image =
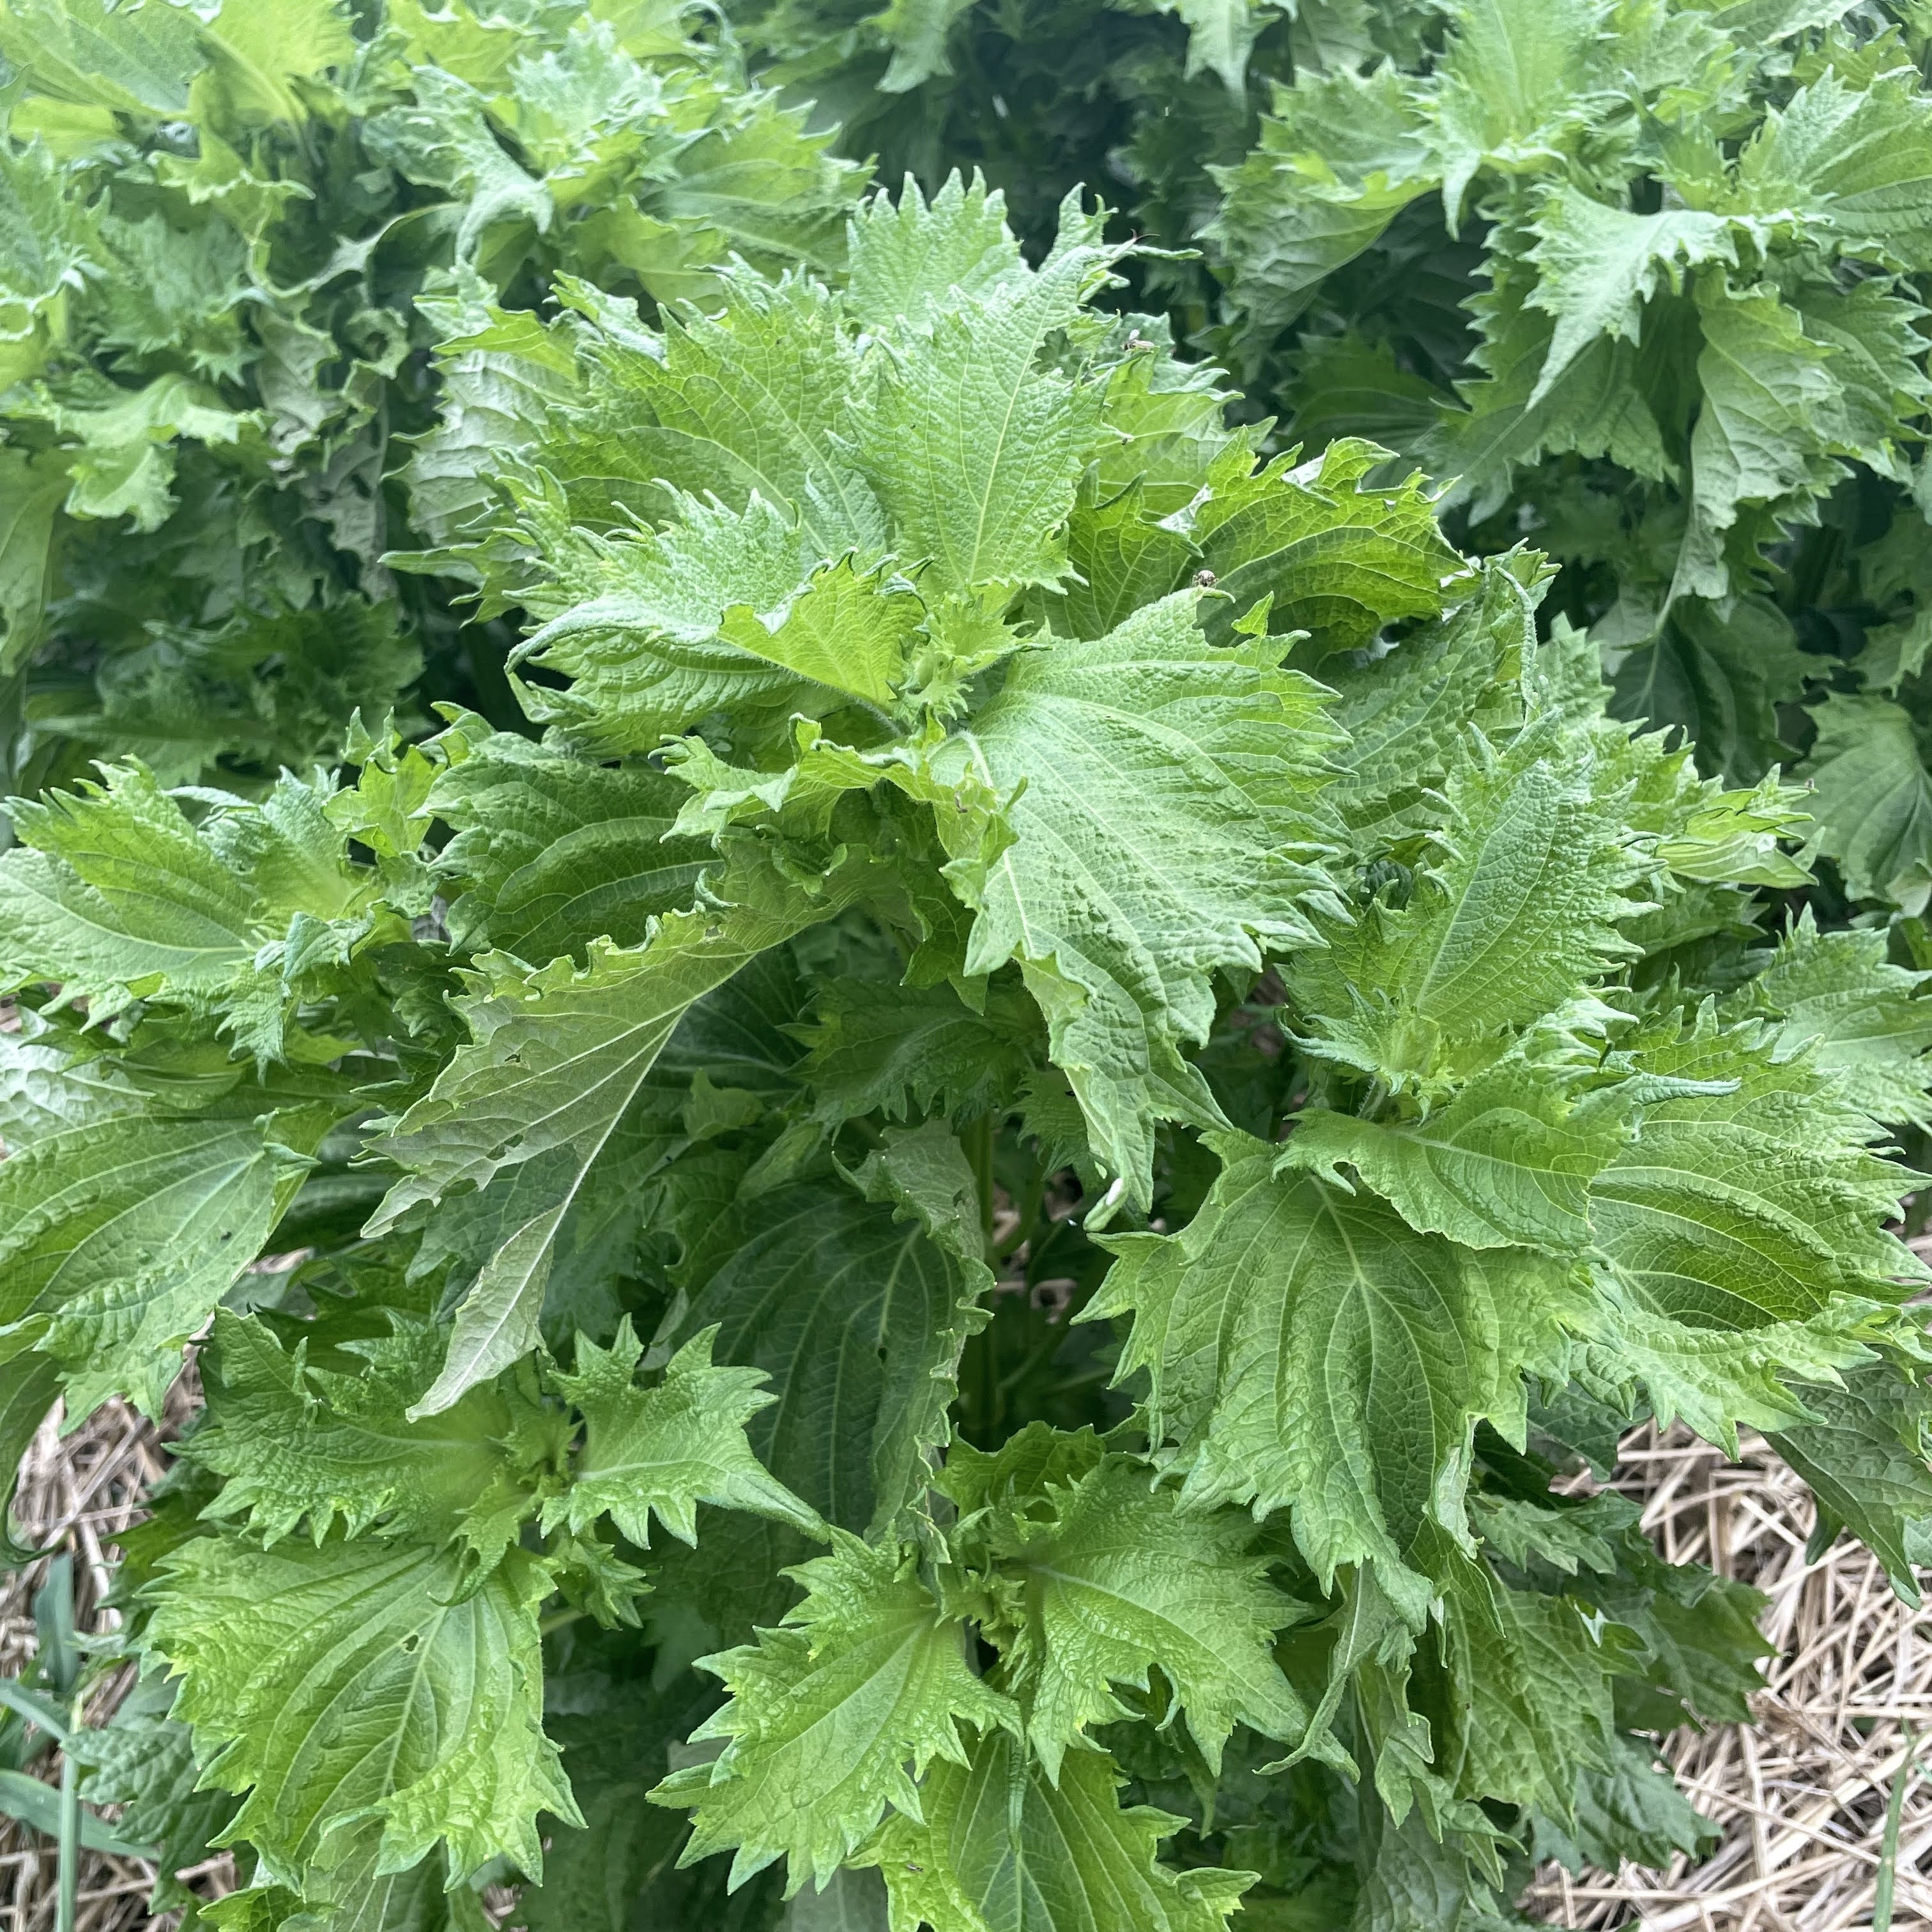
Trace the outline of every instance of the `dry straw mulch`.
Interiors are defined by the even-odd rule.
[[[118,1613],[102,1603],[109,1590],[116,1535],[139,1516],[145,1491],[164,1474],[166,1459],[156,1430],[118,1402],[109,1403],[68,1437],[59,1437],[50,1418],[24,1457],[14,1510],[20,1542],[54,1556],[64,1550],[72,1558],[76,1628],[82,1633],[107,1633],[118,1627]],[[0,1819],[0,1932],[51,1932],[56,1921],[57,1858],[52,1841],[8,1820]],[[154,1871],[143,1862],[82,1853],[76,1932],[129,1932],[154,1922],[146,1906]],[[37,1642],[32,1606],[49,1568],[45,1558],[21,1570],[0,1574],[0,1675],[15,1676]],[[91,1722],[104,1720],[126,1688],[130,1672],[121,1671],[101,1685],[87,1712]],[[232,1886],[232,1864],[225,1856],[189,1882],[212,1898]],[[185,1414],[188,1394],[178,1384],[170,1405]],[[35,1768],[44,1776],[58,1776],[50,1759]]]
[[[1802,1484],[1748,1438],[1739,1466],[1678,1431],[1659,1440],[1648,1430],[1629,1442],[1615,1486],[1643,1503],[1645,1526],[1673,1561],[1699,1560],[1754,1584],[1770,1598],[1764,1628],[1777,1646],[1754,1728],[1729,1727],[1680,1739],[1673,1754],[1682,1780],[1725,1834],[1716,1853],[1695,1870],[1544,1876],[1526,1904],[1547,1922],[1581,1932],[1847,1932],[1870,1925],[1888,1798],[1915,1736],[1932,1731],[1932,1607],[1915,1615],[1897,1600],[1875,1563],[1846,1538],[1814,1564],[1804,1560],[1812,1507]],[[116,1533],[133,1519],[165,1460],[155,1432],[119,1405],[111,1405],[67,1438],[44,1428],[26,1457],[16,1512],[33,1547],[72,1554],[79,1628],[111,1630],[116,1613],[103,1606]],[[56,1863],[52,1845],[16,1825],[0,1823],[0,1932],[52,1932]],[[1932,1738],[1922,1752],[1929,1774],[1908,1780],[1898,1861],[1893,1932],[1932,1932]],[[129,1932],[151,1923],[144,1901],[153,1874],[138,1862],[87,1855],[82,1863],[79,1924],[82,1932]],[[31,1600],[46,1571],[44,1562],[0,1579],[0,1676],[15,1673],[35,1642]],[[198,1870],[190,1882],[212,1897],[234,1882],[225,1857]],[[125,1682],[105,1684],[89,1715],[103,1718]]]
[[[1888,1797],[1910,1756],[1932,1767],[1932,1606],[1914,1613],[1897,1599],[1876,1561],[1844,1537],[1814,1564],[1805,1561],[1814,1510],[1804,1486],[1761,1443],[1746,1436],[1738,1466],[1680,1430],[1660,1439],[1647,1429],[1628,1441],[1613,1486],[1643,1504],[1643,1526],[1670,1560],[1700,1562],[1754,1586],[1769,1598],[1762,1628],[1778,1649],[1756,1702],[1758,1724],[1680,1736],[1671,1753],[1680,1781],[1699,1807],[1725,1828],[1718,1850],[1696,1868],[1581,1876],[1547,1872],[1529,1901],[1544,1918],[1580,1932],[1640,1927],[1646,1932],[1845,1932],[1870,1925]],[[1896,1865],[1893,1932],[1932,1932],[1932,1777],[1908,1771]]]

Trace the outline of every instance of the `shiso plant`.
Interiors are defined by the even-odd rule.
[[[1612,676],[1616,715],[1686,731],[1703,771],[1748,784],[1779,765],[1812,784],[1810,839],[1825,865],[1811,898],[1828,926],[1862,908],[1899,911],[1918,961],[1932,874],[1928,550],[1926,278],[1932,267],[1926,184],[1932,179],[1932,20],[1917,0],[1328,0],[1147,10],[1092,0],[952,8],[869,10],[819,0],[738,0],[730,10],[773,81],[836,101],[858,140],[936,182],[950,152],[973,156],[1037,207],[1059,182],[1106,182],[1137,229],[1196,260],[1149,260],[1137,273],[1143,297],[1231,369],[1286,445],[1366,436],[1444,482],[1444,518],[1466,550],[1499,554],[1526,538],[1561,566],[1544,610],[1589,632]]]
[[[1262,460],[1210,366],[1178,363],[1158,321],[1096,307],[1121,252],[1075,200],[1035,267],[978,185],[863,205],[839,282],[728,266],[710,300],[639,308],[575,280],[549,314],[479,301],[451,345],[441,416],[401,482],[425,488],[465,448],[478,488],[433,562],[525,628],[509,673],[538,737],[451,706],[427,740],[358,725],[344,770],[286,771],[260,794],[167,784],[132,757],[13,812],[20,845],[0,860],[0,958],[21,1022],[7,1039],[0,1240],[10,1446],[62,1396],[74,1417],[116,1394],[154,1412],[194,1337],[206,1399],[120,1582],[140,1690],[83,1752],[86,1786],[172,1872],[231,1844],[244,1888],[190,1912],[221,1926],[476,1926],[485,1881],[517,1880],[527,1927],[853,1921],[902,1928],[1215,1928],[1238,1907],[1281,1925],[1496,1925],[1534,1858],[1663,1859],[1704,1829],[1657,1765],[1655,1739],[1678,1724],[1742,1714],[1760,1652],[1752,1592],[1652,1552],[1620,1498],[1552,1490],[1641,1414],[1773,1436],[1907,1588],[1920,1518],[1918,1264],[1886,1228],[1906,1181],[1875,1124],[1924,1108],[1917,982],[1875,932],[1760,931],[1760,902],[1802,885],[1791,794],[1700,777],[1687,749],[1610,718],[1593,645],[1535,616],[1548,572],[1528,550],[1468,562],[1443,539],[1430,491],[1358,442]]]
[[[0,7],[0,775],[10,791],[87,775],[95,758],[138,755],[165,784],[214,781],[259,796],[280,771],[335,758],[353,710],[427,729],[416,681],[512,719],[500,671],[508,633],[460,620],[446,584],[397,570],[465,502],[463,469],[400,488],[398,464],[436,417],[433,346],[458,332],[464,302],[485,297],[530,307],[569,275],[646,302],[706,295],[712,266],[736,254],[761,266],[836,269],[847,210],[863,177],[768,92],[748,86],[730,50],[696,38],[682,8],[649,0],[545,0],[476,10],[400,1],[352,9],[327,0],[7,0]]]
[[[1618,713],[1685,728],[1705,769],[1748,781],[1781,761],[1811,780],[1814,844],[1832,862],[1833,903],[1902,908],[1918,944],[1932,879],[1924,667],[1932,638],[1924,463],[1928,385],[1922,302],[1932,249],[1923,184],[1932,175],[1932,108],[1924,8],[1870,4],[1732,7],[1482,2],[1455,8],[1413,57],[1340,62],[1276,92],[1252,154],[1220,177],[1226,197],[1208,232],[1222,254],[1232,340],[1281,374],[1285,400],[1334,432],[1376,434],[1446,478],[1471,542],[1486,550],[1529,538],[1563,564],[1554,604],[1596,639],[1614,674]]]

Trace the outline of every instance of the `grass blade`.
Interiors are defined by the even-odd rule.
[[[1915,1772],[1918,1740],[1908,1726],[1904,1730],[1906,1748],[1891,1790],[1874,1898],[1871,1932],[1892,1932],[1897,1862],[1904,1797]]]
[[[74,1932],[76,1914],[80,1840],[80,1810],[78,1792],[77,1768],[70,1755],[63,1756],[58,1798],[58,1853],[56,1932]]]
[[[0,1767],[0,1815],[14,1819],[56,1842],[60,1836],[61,1794],[56,1788],[24,1772]],[[158,1856],[158,1847],[136,1842],[122,1836],[116,1827],[82,1806],[80,1814],[80,1843],[83,1849],[116,1856],[151,1859]]]
[[[68,1725],[52,1700],[10,1680],[0,1678],[0,1708],[10,1709],[52,1736],[57,1742],[64,1743],[68,1736]]]

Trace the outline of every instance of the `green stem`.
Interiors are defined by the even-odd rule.
[[[959,1402],[966,1432],[983,1440],[992,1440],[999,1418],[998,1364],[993,1354],[994,1329],[990,1324],[969,1338],[964,1354],[959,1378]]]
[[[1056,1384],[1057,1392],[1063,1396],[1088,1387],[1106,1385],[1111,1382],[1115,1372],[1111,1366],[1102,1366],[1061,1378]]]
[[[996,1388],[1003,1398],[1019,1387],[1027,1376],[1051,1358],[1064,1339],[1064,1331],[1055,1328],[1040,1342],[1035,1345],[1015,1367],[999,1378]]]
[[[24,724],[24,691],[26,676],[24,668],[0,678],[0,784],[5,787],[4,796],[10,796],[20,789],[14,762]],[[9,848],[14,842],[11,820],[0,814],[0,852]]]
[[[80,1814],[76,1762],[70,1753],[63,1756],[59,1791],[58,1884],[56,1932],[74,1932],[76,1918],[80,1836]]]
[[[966,1129],[962,1137],[964,1148],[976,1180],[980,1208],[982,1239],[988,1252],[992,1250],[994,1214],[994,1117],[990,1111],[978,1117]]]
[[[1830,572],[1836,566],[1843,547],[1843,533],[1835,527],[1828,525],[1811,528],[1801,542],[1790,580],[1790,608],[1796,612],[1816,606]]]
[[[1047,1178],[1043,1163],[1035,1161],[1021,1202],[1014,1227],[1007,1238],[998,1245],[996,1258],[1003,1263],[1028,1241],[1038,1222]]]
[[[1897,1861],[1904,1799],[1914,1772],[1918,1741],[1910,1725],[1903,1728],[1906,1750],[1894,1781],[1889,1798],[1879,1867],[1875,1882],[1871,1928],[1873,1932],[1892,1932]]]

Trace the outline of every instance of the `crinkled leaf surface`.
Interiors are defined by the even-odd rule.
[[[584,969],[560,959],[536,974],[502,954],[482,958],[462,1007],[472,1035],[426,1096],[398,1118],[380,1146],[404,1171],[370,1225],[378,1232],[461,1185],[488,1190],[500,1174],[554,1154],[526,1217],[506,1233],[484,1263],[460,1312],[443,1370],[419,1406],[433,1413],[517,1360],[533,1342],[560,1228],[686,1012],[758,954],[832,911],[836,902],[782,885],[765,903],[670,915],[636,949],[593,944]]]
[[[1105,1752],[1078,1749],[1066,1756],[1058,1783],[1048,1780],[1004,1732],[989,1731],[980,1739],[968,1764],[936,1763],[922,1794],[922,1822],[896,1816],[864,1856],[883,1872],[891,1901],[892,1932],[914,1932],[920,1923],[965,1932],[1099,1932],[1101,1927],[1130,1924],[1159,1932],[1218,1932],[1252,1876],[1213,1868],[1178,1870],[1159,1862],[1159,1844],[1180,1821],[1148,1807],[1123,1808],[1117,1794],[1120,1776]]]
[[[1062,1491],[1048,1491],[1047,1512],[1017,1511],[980,1532],[1016,1593],[1012,1654],[1028,1717],[1028,1736],[1049,1779],[1058,1780],[1070,1747],[1078,1755],[1086,1728],[1126,1714],[1109,1683],[1148,1688],[1149,1668],[1157,1665],[1172,1684],[1203,1754],[1214,1768],[1237,1721],[1292,1743],[1306,1730],[1309,1714],[1270,1654],[1274,1633],[1304,1612],[1264,1580],[1265,1560],[1251,1554],[1252,1524],[1236,1513],[1183,1510],[1174,1490],[1151,1488],[1146,1469],[1119,1460],[1100,1465]]]
[[[998,1726],[1014,1722],[1010,1703],[976,1676],[967,1665],[964,1626],[944,1616],[902,1549],[891,1542],[873,1549],[841,1534],[832,1553],[801,1568],[808,1595],[780,1628],[760,1632],[758,1643],[706,1660],[731,1690],[731,1700],[700,1734],[730,1740],[719,1759],[677,1772],[652,1794],[654,1802],[696,1808],[686,1861],[735,1845],[734,1873],[747,1876],[782,1856],[788,1860],[788,1890],[825,1880],[870,1836],[890,1805],[908,1813],[920,1805],[907,1765],[921,1770],[934,1758],[967,1762],[960,1726]]]
[[[647,1390],[636,1386],[634,1373],[642,1349],[626,1322],[608,1351],[580,1336],[575,1372],[553,1375],[550,1382],[585,1418],[586,1438],[568,1491],[546,1507],[545,1526],[560,1519],[579,1532],[606,1510],[620,1532],[640,1547],[647,1546],[651,1514],[687,1544],[696,1540],[695,1506],[699,1502],[754,1511],[816,1533],[818,1516],[770,1477],[754,1456],[744,1435],[746,1420],[771,1400],[758,1370],[714,1366],[710,1360],[716,1330],[706,1330],[683,1346],[666,1366],[662,1381]]]
[[[1016,664],[1000,694],[934,753],[934,771],[946,780],[979,779],[1004,796],[1015,840],[969,892],[979,910],[967,958],[968,971],[989,971],[1016,956],[1048,1019],[1054,1054],[1079,1094],[1097,1154],[1140,1196],[1148,1192],[1154,1119],[1214,1120],[1216,1109],[1180,1049],[1207,1033],[1216,971],[1258,971],[1265,956],[1313,938],[1304,901],[1326,888],[1326,875],[1306,856],[1310,812],[1332,740],[1308,682],[1275,670],[1268,650],[1217,651],[1198,631],[1196,594],[1184,592],[1149,607],[1105,639],[1063,641]]]
[[[1389,1207],[1300,1173],[1276,1176],[1274,1150],[1231,1138],[1221,1143],[1225,1166],[1203,1210],[1180,1235],[1118,1237],[1118,1260],[1089,1314],[1133,1316],[1120,1374],[1144,1367],[1151,1378],[1147,1419],[1156,1443],[1171,1442],[1190,1503],[1239,1502],[1291,1513],[1296,1540],[1324,1581],[1340,1564],[1375,1560],[1387,1588],[1419,1610],[1428,1593],[1405,1558],[1427,1523],[1453,1511],[1473,1420],[1502,1403],[1503,1323],[1486,1277],[1446,1240],[1415,1232]]]
[[[354,1843],[356,1823],[368,1817],[380,1826],[379,1868],[403,1871],[442,1843],[458,1873],[470,1873],[499,1855],[540,1871],[536,1812],[545,1809],[574,1822],[576,1812],[541,1724],[542,1696],[536,1606],[550,1586],[542,1566],[514,1552],[473,1594],[458,1595],[458,1558],[406,1540],[285,1544],[268,1550],[226,1536],[194,1539],[167,1560],[146,1638],[182,1681],[175,1712],[194,1728],[197,1754],[216,1780],[248,1796],[226,1834],[249,1841],[280,1882],[297,1886],[311,1867],[325,1874]]]

